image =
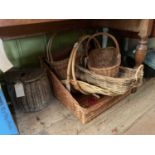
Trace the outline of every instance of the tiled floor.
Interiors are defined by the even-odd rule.
[[[79,120],[76,117],[54,98],[49,106],[43,110],[39,112],[26,114],[18,112],[16,117],[19,129],[21,134],[155,134],[155,120],[154,122],[155,114],[155,79],[151,79],[144,84],[135,94],[132,94],[125,99],[103,113],[89,123],[85,125],[81,124]]]

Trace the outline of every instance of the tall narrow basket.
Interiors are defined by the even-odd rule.
[[[51,37],[48,42],[46,51],[47,59],[47,60],[51,67],[55,72],[56,74],[59,78],[60,79],[66,79],[67,75],[67,70],[68,62],[69,58],[68,57],[61,60],[55,61],[54,61],[51,50],[52,45],[55,35]]]

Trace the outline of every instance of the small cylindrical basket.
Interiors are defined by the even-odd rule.
[[[67,71],[68,61],[69,58],[65,58],[61,60],[54,61],[51,50],[52,45],[54,37],[55,37],[55,35],[51,37],[48,42],[47,45],[46,53],[47,57],[47,61],[52,69],[53,69],[56,74],[57,75],[59,79],[66,79],[67,75]]]
[[[112,35],[108,33],[102,32],[100,32],[93,35],[88,39],[87,46],[89,45],[90,41],[96,37],[101,35],[105,35],[112,39],[115,44],[116,47],[111,47],[101,48],[95,49],[91,51],[90,50],[89,54],[87,50],[86,53],[88,56],[88,66],[89,70],[97,74],[105,76],[115,77],[119,71],[119,67],[121,62],[121,58],[119,45],[115,37]]]
[[[46,71],[43,69],[37,68],[33,68],[35,69],[23,69],[11,72],[6,75],[7,78],[8,88],[9,95],[16,108],[24,112],[35,112],[40,110],[44,108],[48,105],[49,105],[52,95],[50,84],[48,79]]]

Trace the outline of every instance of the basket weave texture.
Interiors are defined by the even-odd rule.
[[[46,53],[47,57],[47,61],[50,65],[53,70],[54,70],[56,74],[59,78],[60,79],[66,79],[67,75],[67,70],[68,62],[69,58],[67,58],[60,60],[54,61],[51,50],[53,41],[55,36],[55,35],[51,37],[48,42],[47,45]]]
[[[92,94],[94,95],[98,94],[111,96],[115,96],[123,94],[134,87],[138,87],[142,84],[143,76],[143,65],[141,65],[137,68],[135,69],[124,67],[119,67],[119,72],[117,73],[117,77],[113,77],[100,75],[95,73],[84,67],[77,64],[76,59],[77,52],[80,46],[83,42],[84,41],[90,39],[90,35],[89,37],[88,35],[83,37],[77,42],[76,42],[73,48],[69,59],[67,71],[67,79],[62,81],[62,82],[66,84],[66,86],[69,91],[71,90],[71,86],[73,87],[80,92],[86,95]],[[76,66],[75,63],[75,61],[76,62]]]
[[[87,44],[87,48],[89,45],[90,41],[98,36],[102,35],[102,36],[104,35],[110,38],[114,42],[116,47],[111,47],[101,48],[95,49],[89,52],[88,53],[88,48],[86,49],[86,53],[88,56],[88,66],[89,70],[93,71],[93,72],[104,76],[108,76],[115,77],[119,71],[119,67],[121,62],[121,58],[119,45],[115,37],[112,35],[108,33],[102,32],[100,32],[93,35],[89,38]]]

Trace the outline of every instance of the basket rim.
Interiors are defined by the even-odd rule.
[[[61,63],[66,62],[69,60],[69,57],[66,58],[62,60],[52,61],[52,62],[48,60],[46,61],[49,63],[53,65],[57,65]]]
[[[121,62],[121,56],[119,53],[117,56],[117,61],[115,65],[108,67],[99,67],[101,68],[97,67],[99,68],[93,67],[91,66],[89,61],[89,57],[88,59],[88,63],[87,64],[89,69],[92,69],[97,71],[106,70],[111,70],[115,69],[115,68],[120,66]]]
[[[101,48],[103,47],[95,49],[94,49],[89,52],[92,53],[90,52],[98,49],[103,49],[112,48],[117,50],[116,47],[110,46],[108,47]],[[121,53],[116,54],[119,55]]]
[[[94,72],[84,68],[78,65],[77,64],[78,69],[84,72],[86,72],[91,75],[95,76],[100,79],[104,79],[103,78],[106,80],[115,81],[116,83],[116,81],[120,82],[124,82],[124,80],[126,81],[130,80],[128,81],[133,80],[136,78],[133,76],[129,77],[131,78],[127,77],[122,77],[124,78],[116,77],[105,76],[98,74],[94,73]],[[119,66],[119,69],[122,69],[132,71],[136,73],[137,69],[133,68],[123,67],[125,66]],[[141,66],[143,66],[142,64]]]

